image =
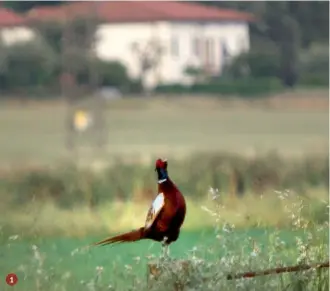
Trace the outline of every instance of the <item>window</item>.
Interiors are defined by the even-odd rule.
[[[205,40],[205,63],[207,67],[207,69],[210,73],[213,70],[214,66],[215,57],[214,54],[214,40],[211,38],[209,38]]]
[[[179,41],[177,37],[172,37],[171,42],[171,52],[172,56],[174,56],[178,57],[179,55]]]
[[[214,40],[211,38],[208,39],[209,55],[209,60],[212,65],[214,62],[214,57],[215,59],[214,52],[215,52],[214,47]]]
[[[197,37],[196,36],[193,40],[192,45],[192,54],[197,57],[199,57],[201,52],[200,51],[200,39]]]
[[[220,65],[222,71],[226,65],[229,58],[228,46],[227,45],[224,39],[222,39],[221,38],[219,47],[220,49]]]
[[[220,41],[220,46],[221,50],[222,58],[227,59],[229,56],[228,47],[226,43],[222,38]]]

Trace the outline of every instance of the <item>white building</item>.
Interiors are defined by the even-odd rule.
[[[221,69],[225,61],[226,56],[233,57],[249,49],[249,22],[253,20],[253,16],[249,14],[231,10],[207,7],[202,5],[185,2],[165,2],[145,1],[119,2],[114,1],[110,2],[77,2],[60,7],[48,8],[37,8],[30,11],[28,15],[29,19],[43,21],[63,20],[66,16],[71,18],[79,14],[96,16],[102,21],[97,30],[97,41],[95,48],[97,56],[106,60],[118,60],[125,64],[131,77],[137,78],[141,75],[143,54],[145,58],[145,63],[149,63],[149,69],[144,72],[144,82],[147,87],[152,88],[158,84],[179,83],[193,81],[185,72],[188,66],[201,69],[215,75],[221,74]]]
[[[26,25],[24,17],[21,16],[7,9],[0,7],[0,41],[5,45],[10,45],[16,42],[25,41],[29,40],[34,37],[34,31],[29,28]]]

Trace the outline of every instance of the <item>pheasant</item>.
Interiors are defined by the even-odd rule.
[[[105,239],[92,245],[105,245],[115,243],[133,242],[145,239],[149,239],[154,241],[161,242],[163,251],[162,254],[163,257],[169,257],[169,245],[177,240],[179,236],[181,227],[184,221],[186,213],[186,205],[184,197],[176,185],[169,177],[167,169],[168,164],[167,160],[157,159],[155,165],[155,171],[157,172],[158,180],[158,195],[156,196],[149,209],[144,226],[138,229],[129,232]]]

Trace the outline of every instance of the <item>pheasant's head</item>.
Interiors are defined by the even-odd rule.
[[[162,183],[166,181],[167,181],[168,177],[167,168],[167,160],[165,159],[157,159],[156,162],[155,167],[155,171],[157,171],[158,177],[158,183]]]

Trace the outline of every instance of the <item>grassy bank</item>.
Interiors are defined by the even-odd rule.
[[[173,284],[177,282],[188,285],[187,290],[217,290],[324,291],[329,289],[328,270],[312,270],[296,273],[266,276],[249,279],[229,281],[225,279],[227,274],[290,265],[320,262],[328,259],[329,247],[329,237],[328,156],[306,156],[302,159],[289,159],[273,154],[251,158],[223,153],[213,154],[197,154],[185,160],[169,159],[169,172],[187,199],[187,214],[180,238],[171,248],[172,258],[187,259],[192,263],[189,273],[185,274],[171,265],[163,264],[163,275],[150,290],[173,290]],[[0,190],[0,273],[5,274],[13,272],[19,275],[18,291],[100,290],[146,290],[146,264],[151,261],[159,261],[160,245],[147,240],[128,245],[120,245],[98,248],[86,248],[87,245],[111,234],[129,230],[143,225],[148,207],[155,195],[157,185],[153,164],[138,164],[121,160],[102,171],[82,169],[66,164],[59,167],[5,171],[1,171]],[[0,285],[1,290],[10,290],[8,286]]]
[[[93,248],[86,248],[87,245],[109,234],[105,229],[103,234],[81,233],[79,237],[73,237],[79,227],[77,211],[76,224],[70,224],[71,216],[66,216],[59,212],[55,214],[47,207],[45,213],[31,227],[40,230],[32,235],[25,228],[25,232],[17,232],[17,229],[2,228],[0,232],[0,273],[16,272],[20,280],[15,290],[22,291],[38,290],[42,291],[69,290],[147,290],[173,290],[173,284],[180,283],[187,285],[188,290],[279,290],[326,291],[329,287],[328,270],[312,270],[295,273],[272,275],[250,279],[226,281],[226,275],[244,271],[259,270],[285,265],[306,264],[325,261],[328,259],[329,246],[328,242],[329,232],[328,220],[316,224],[307,215],[310,205],[298,198],[294,199],[285,193],[278,193],[279,204],[266,209],[274,215],[280,210],[286,218],[286,227],[267,227],[259,226],[241,227],[236,219],[231,220],[240,210],[233,211],[228,215],[228,206],[218,203],[216,198],[213,203],[207,205],[206,215],[196,211],[197,207],[190,204],[186,224],[178,241],[171,246],[171,258],[189,260],[192,265],[188,274],[175,269],[173,265],[163,264],[163,275],[153,287],[146,287],[146,266],[149,261],[157,262],[160,254],[160,245],[149,241],[143,241],[132,244]],[[45,229],[38,228],[47,221],[49,229],[54,228],[55,217],[60,218],[62,229],[66,229],[68,236],[58,235],[47,236]],[[120,216],[105,219],[113,232]],[[140,218],[131,216],[131,222],[122,227],[137,225]],[[209,226],[193,223],[208,219]],[[87,221],[84,213],[80,212],[82,225]],[[104,221],[95,219],[94,228]],[[10,287],[0,285],[3,291],[11,290]],[[266,204],[258,205],[253,201],[255,210]],[[139,211],[141,207],[134,206],[135,211]],[[245,208],[253,208],[251,203]]]
[[[228,231],[207,229],[195,231],[183,231],[181,237],[171,248],[171,258],[176,259],[186,259],[192,262],[192,269],[189,276],[184,276],[183,272],[176,272],[172,265],[165,274],[151,290],[161,290],[168,291],[173,290],[173,283],[177,281],[186,282],[187,289],[202,290],[275,290],[279,291],[314,290],[326,291],[329,287],[329,280],[327,268],[320,271],[312,270],[297,273],[273,275],[248,279],[229,281],[225,279],[227,274],[234,274],[238,272],[253,270],[261,270],[278,266],[320,262],[327,260],[328,246],[326,237],[328,233],[326,228],[319,228],[319,230],[303,229],[292,231],[285,230],[263,229],[234,230]],[[38,290],[42,291],[69,290],[75,291],[82,290],[147,290],[146,282],[147,262],[153,261],[157,263],[160,253],[160,245],[147,241],[138,242],[131,245],[120,245],[101,248],[86,249],[83,247],[99,238],[94,236],[90,236],[83,239],[70,238],[58,238],[46,239],[41,237],[33,240],[28,240],[20,238],[7,240],[5,244],[1,245],[0,252],[2,259],[0,263],[0,270],[3,275],[13,271],[18,275],[19,281],[14,290],[23,291]],[[2,291],[12,290],[12,287],[1,285]]]
[[[316,224],[321,224],[328,221],[328,199],[327,192],[323,189],[312,189],[303,197],[293,191],[275,192],[270,191],[265,195],[258,197],[249,192],[243,198],[232,198],[224,194],[218,195],[210,193],[209,196],[198,201],[187,197],[188,211],[184,227],[188,231],[204,228],[221,227],[226,224],[234,225],[238,228],[269,227],[289,228],[291,226],[290,207],[300,205],[304,209],[299,215]],[[8,208],[8,205],[2,209],[2,214],[0,218],[0,224],[4,232],[12,235],[43,236],[57,236],[82,237],[92,234],[105,234],[124,231],[139,227],[144,224],[146,213],[152,201],[130,202],[111,201],[91,209],[87,206],[76,206],[71,209],[63,209],[50,202],[39,202],[35,201],[16,207]],[[215,213],[219,214],[215,223]]]
[[[18,231],[28,229],[31,233],[50,234],[54,233],[82,235],[91,232],[108,230],[115,231],[141,225],[144,221],[146,212],[157,191],[156,177],[153,164],[145,165],[119,162],[103,171],[97,172],[66,165],[47,169],[1,172],[0,186],[1,212],[5,214],[0,219],[2,225]],[[308,212],[303,214],[310,220],[317,223],[327,220],[329,171],[328,156],[307,156],[303,159],[285,159],[277,155],[271,154],[250,159],[240,156],[220,153],[218,154],[204,154],[196,155],[184,160],[169,160],[169,174],[180,188],[189,203],[189,210],[186,227],[190,229],[212,225],[207,216],[208,209],[214,207],[215,201],[221,209],[223,220],[243,227],[266,226],[288,226],[288,219],[284,211],[286,206],[280,198],[284,195],[292,202],[301,201],[308,206]]]

